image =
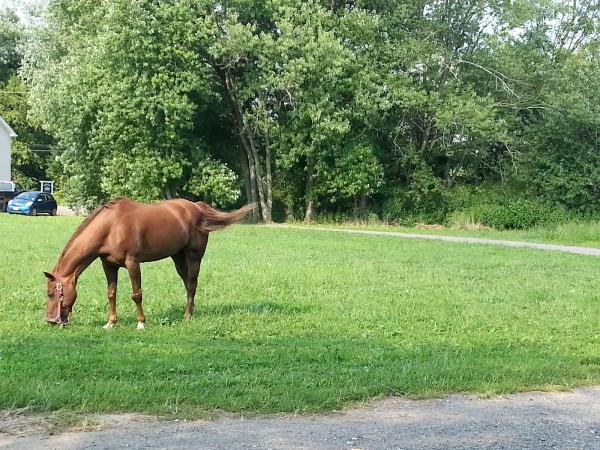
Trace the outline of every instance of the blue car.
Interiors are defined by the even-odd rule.
[[[51,194],[40,192],[30,191],[28,192],[23,192],[8,202],[7,208],[7,212],[13,214],[21,214],[34,216],[40,214],[48,214],[54,216],[57,212],[57,203]]]

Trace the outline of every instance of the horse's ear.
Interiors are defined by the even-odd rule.
[[[44,274],[46,277],[47,278],[51,281],[55,281],[56,278],[55,277],[52,273],[46,272],[44,272]]]

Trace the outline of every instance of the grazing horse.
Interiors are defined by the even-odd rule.
[[[78,276],[97,258],[101,259],[108,285],[108,321],[104,328],[111,328],[117,321],[116,298],[118,271],[120,267],[125,267],[130,275],[133,293],[132,298],[138,308],[138,329],[144,329],[145,318],[142,307],[142,297],[140,263],[171,257],[187,291],[187,304],[183,319],[188,320],[192,314],[200,266],[208,242],[209,232],[223,228],[243,219],[254,206],[248,205],[229,213],[218,211],[201,201],[196,203],[182,199],[169,200],[154,204],[143,204],[121,197],[95,209],[82,223],[68,241],[51,273],[45,271],[47,292],[46,321],[55,324],[66,325],[77,296],[76,287]]]

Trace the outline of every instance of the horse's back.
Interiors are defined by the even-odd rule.
[[[144,223],[161,222],[172,220],[174,217],[179,218],[193,219],[196,212],[196,208],[193,202],[183,199],[173,199],[151,204],[146,204],[125,198],[121,198],[105,205],[105,208],[111,212],[111,219],[115,220],[119,223],[136,225],[137,226]]]
[[[154,204],[144,204],[128,199],[121,199],[106,205],[105,222],[108,226],[105,251],[115,255],[120,255],[116,259],[131,257],[144,261],[156,260],[171,256],[179,251],[189,243],[191,230],[195,227],[196,213],[194,203],[182,199],[168,200]]]

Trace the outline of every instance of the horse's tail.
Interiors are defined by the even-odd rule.
[[[197,229],[206,233],[222,229],[232,224],[243,220],[249,212],[255,208],[255,203],[248,204],[237,210],[230,212],[225,212],[217,210],[205,203],[201,202],[197,202],[196,204],[201,210],[201,217]]]

